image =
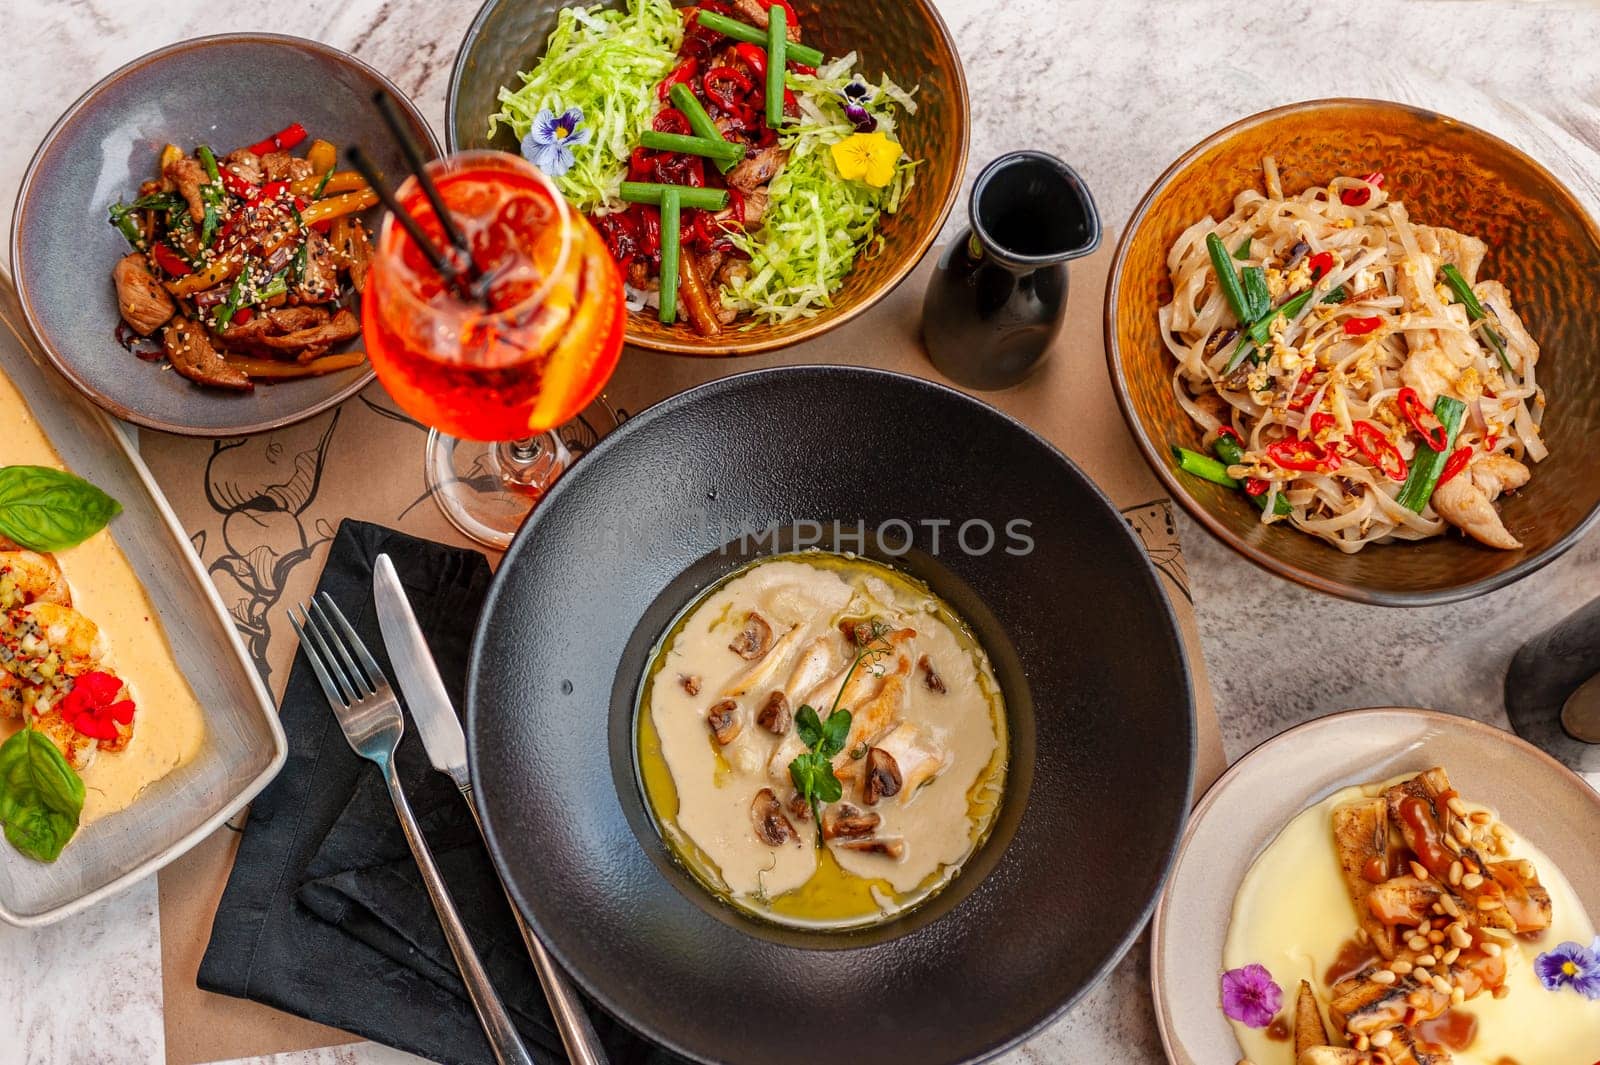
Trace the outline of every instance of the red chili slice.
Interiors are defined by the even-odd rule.
[[[737,58],[748,66],[757,77],[764,78],[767,70],[767,55],[764,49],[753,44],[742,42],[735,45],[734,51]]]
[[[1331,251],[1322,251],[1313,255],[1308,259],[1307,264],[1313,281],[1318,280],[1333,269],[1336,262]]]
[[[1306,370],[1298,377],[1291,391],[1292,398],[1288,405],[1288,409],[1292,411],[1302,411],[1306,409],[1317,392],[1312,381],[1312,371]],[[1302,392],[1301,388],[1302,384],[1306,386]]]
[[[673,86],[681,83],[686,84],[690,82],[698,72],[699,62],[697,58],[691,57],[684,60],[676,66],[658,86],[658,99],[666,100]]]
[[[725,111],[732,111],[739,104],[734,92],[747,95],[754,89],[754,83],[744,73],[733,67],[719,66],[706,71],[702,83],[706,97]]]
[[[1445,463],[1436,486],[1442,486],[1466,468],[1471,457],[1473,449],[1469,446],[1464,446],[1457,449]]]
[[[1435,452],[1442,452],[1449,446],[1448,434],[1444,426],[1422,402],[1417,392],[1408,386],[1399,390],[1397,397],[1397,404],[1401,413],[1414,430],[1421,436],[1428,447]]]
[[[1304,472],[1330,472],[1339,468],[1341,461],[1337,454],[1311,441],[1292,438],[1276,442],[1266,449],[1266,457],[1281,468]]]
[[[1378,426],[1368,421],[1363,420],[1354,422],[1352,436],[1356,449],[1375,467],[1386,476],[1395,481],[1404,481],[1408,473],[1408,465],[1396,446]]]
[[[1315,412],[1310,416],[1309,423],[1310,434],[1314,436],[1335,425],[1335,419],[1332,414],[1325,412]]]
[[[1371,316],[1346,319],[1343,323],[1343,330],[1347,335],[1358,336],[1370,334],[1380,327],[1383,321],[1381,314]]]
[[[1369,187],[1353,189],[1346,189],[1340,192],[1341,202],[1347,206],[1356,207],[1364,206],[1371,198],[1372,188],[1382,187],[1384,180],[1384,175],[1382,171],[1376,171],[1362,178]]]
[[[1239,433],[1231,426],[1223,425],[1216,430],[1219,437],[1230,437],[1242,446],[1243,441]]]

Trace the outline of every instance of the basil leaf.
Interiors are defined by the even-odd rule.
[[[53,862],[77,829],[85,796],[84,784],[52,742],[32,728],[24,728],[0,746],[0,817],[7,840],[25,855],[44,862]]]
[[[848,710],[841,709],[833,712],[823,725],[823,734],[821,738],[820,752],[825,756],[830,758],[840,752],[843,748],[851,726],[852,716]]]
[[[44,552],[57,551],[74,546],[105,527],[122,509],[118,502],[96,487],[70,473],[46,467],[20,465],[0,467],[0,533],[29,549]]]
[[[832,771],[831,765],[824,762],[815,782],[814,793],[816,799],[825,803],[838,802],[842,797],[843,791],[841,783]]]
[[[815,748],[823,734],[823,727],[816,710],[809,705],[802,705],[795,715],[795,724],[799,738],[809,748]]]

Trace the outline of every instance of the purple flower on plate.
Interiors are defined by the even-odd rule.
[[[866,109],[874,94],[872,89],[858,74],[840,90],[846,115],[850,120],[855,130],[861,133],[871,133],[877,130],[877,119]]]
[[[1262,1029],[1270,1025],[1282,1006],[1283,992],[1266,968],[1259,964],[1251,964],[1244,967],[1226,971],[1222,976],[1221,987],[1223,1011],[1226,1016],[1251,1028]]]
[[[1590,1000],[1600,999],[1600,936],[1588,947],[1572,941],[1563,942],[1550,951],[1539,954],[1534,961],[1534,969],[1544,987],[1552,992],[1568,986]]]
[[[569,171],[575,162],[572,148],[589,142],[593,131],[582,126],[583,116],[581,109],[574,107],[557,116],[551,108],[542,109],[536,116],[528,133],[522,140],[520,145],[523,156],[550,177],[560,177]]]

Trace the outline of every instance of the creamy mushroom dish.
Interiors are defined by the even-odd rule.
[[[1413,775],[1341,790],[1294,818],[1253,864],[1236,897],[1223,955],[1222,1006],[1251,1065],[1591,1065],[1600,1049],[1600,942],[1576,892],[1551,859],[1484,808],[1459,795],[1443,767]]]
[[[890,918],[927,899],[951,880],[986,836],[998,811],[1007,767],[1008,745],[1004,700],[987,656],[960,618],[924,585],[882,564],[851,556],[811,552],[774,557],[737,571],[691,604],[657,647],[642,686],[637,723],[638,763],[644,790],[660,830],[678,858],[712,892],[739,908],[777,922],[826,929],[856,927]]]

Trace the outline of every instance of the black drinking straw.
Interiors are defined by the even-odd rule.
[[[481,269],[474,259],[470,243],[446,207],[426,167],[427,161],[410,129],[404,121],[392,96],[384,88],[374,91],[374,101],[416,177],[427,199],[432,206],[446,236],[467,262],[467,274],[475,282],[481,275]]]
[[[403,206],[362,149],[352,144],[346,151],[347,158],[404,228],[433,268],[464,300],[481,301],[481,297],[462,276],[457,266],[444,255],[413,217]]]

